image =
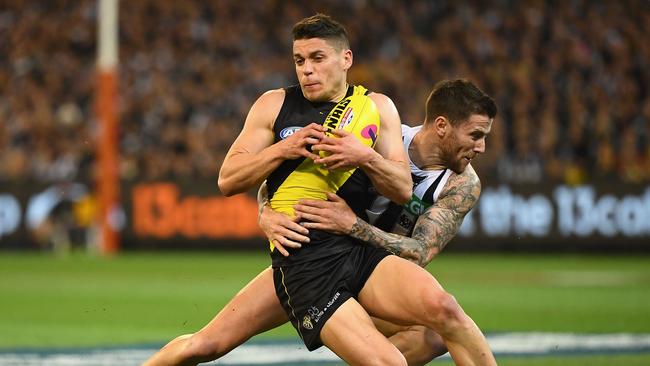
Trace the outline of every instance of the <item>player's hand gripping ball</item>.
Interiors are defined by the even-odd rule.
[[[330,112],[326,118],[323,125],[326,130],[325,134],[329,137],[337,138],[338,136],[330,132],[335,129],[345,130],[351,133],[365,146],[374,147],[378,137],[380,126],[380,116],[377,108],[373,100],[369,97],[365,95],[352,95],[339,102]],[[319,151],[319,155],[323,158],[330,154],[324,151]]]

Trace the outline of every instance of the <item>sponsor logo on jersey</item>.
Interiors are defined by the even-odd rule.
[[[296,132],[302,128],[303,127],[297,126],[290,126],[292,127],[287,127],[281,130],[280,134],[280,138],[282,139],[286,139],[288,137],[292,135]]]
[[[411,200],[404,205],[406,211],[414,215],[420,215],[431,205],[429,205],[414,194],[413,195],[411,199]]]

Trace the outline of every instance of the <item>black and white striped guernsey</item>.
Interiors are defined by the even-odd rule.
[[[369,223],[385,231],[407,236],[411,235],[418,217],[420,215],[437,200],[449,177],[452,173],[450,169],[436,170],[422,170],[415,165],[409,155],[409,164],[413,181],[413,194],[411,199],[404,205],[399,205],[394,203],[382,196],[378,196],[366,212],[369,219]],[[422,126],[410,127],[406,125],[402,125],[402,138],[404,147],[408,153],[413,138]]]

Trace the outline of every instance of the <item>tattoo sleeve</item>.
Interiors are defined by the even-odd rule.
[[[414,238],[408,237],[386,232],[365,222],[358,216],[356,221],[353,225],[350,234],[353,237],[377,247],[384,248],[392,253],[422,266],[422,253],[426,251],[424,247],[425,243],[421,242]]]
[[[473,208],[478,200],[481,188],[479,178],[470,166],[463,174],[454,175],[450,178],[435,204],[427,209],[417,220],[412,236],[408,237],[386,232],[371,225],[358,217],[349,234],[353,237],[378,247],[384,248],[397,255],[413,262],[421,266],[426,266],[446,245],[457,233],[467,212]]]

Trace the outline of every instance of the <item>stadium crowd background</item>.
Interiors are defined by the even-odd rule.
[[[121,176],[124,180],[187,179],[214,177],[227,150],[241,128],[250,105],[265,90],[296,83],[290,53],[292,23],[317,11],[328,12],[348,27],[356,60],[349,79],[390,96],[395,102],[405,123],[418,124],[424,119],[422,105],[433,84],[440,79],[460,76],[471,79],[496,99],[500,112],[488,142],[488,152],[477,162],[479,173],[486,180],[514,183],[563,182],[574,184],[594,180],[650,183],[650,3],[642,0],[610,1],[353,1],[327,1],[314,5],[273,0],[251,3],[243,1],[168,1],[140,0],[120,2],[120,96],[119,101]],[[95,166],[95,138],[97,131],[93,102],[96,42],[96,1],[56,0],[32,2],[0,0],[0,182],[90,180]]]

